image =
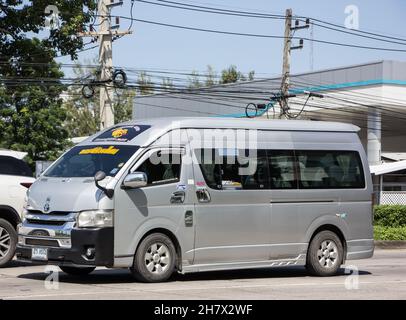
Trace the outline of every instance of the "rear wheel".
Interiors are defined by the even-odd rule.
[[[159,233],[155,233],[147,236],[140,244],[136,253],[133,266],[131,269],[133,276],[138,280],[144,282],[161,282],[167,280],[173,273],[175,269],[176,257],[176,250],[174,245],[170,238],[163,234]]]
[[[60,269],[64,272],[70,275],[78,276],[82,276],[87,275],[94,271],[95,269],[95,267],[74,267],[64,266],[60,266]]]
[[[18,238],[17,233],[14,227],[7,221],[3,219],[0,219],[0,267],[4,266],[13,259],[15,252]]]
[[[336,274],[343,260],[343,247],[342,243],[340,239],[334,232],[325,230],[327,231],[322,231],[315,235],[310,244],[307,255],[307,262],[306,266],[308,271],[312,274],[318,276],[331,276]]]

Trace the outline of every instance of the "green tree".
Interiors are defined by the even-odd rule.
[[[251,81],[254,79],[255,72],[254,71],[250,71],[246,77],[242,72],[238,71],[237,67],[234,65],[232,65],[226,69],[222,70],[220,82],[221,84],[234,83],[240,81],[246,81],[247,79]]]
[[[206,71],[206,75],[205,86],[207,87],[214,86],[217,82],[216,77],[217,79],[217,74],[211,65],[208,65]]]
[[[138,93],[141,95],[146,95],[153,94],[154,92],[154,85],[149,76],[145,71],[141,71],[137,79]]]
[[[69,138],[85,136],[91,135],[99,131],[100,126],[99,99],[99,86],[94,86],[94,95],[90,98],[83,97],[82,92],[82,83],[78,82],[77,84],[68,87],[64,94],[65,97],[63,105],[66,110],[67,115],[64,126],[68,132]],[[72,71],[76,79],[85,79],[89,80],[97,77],[98,68],[88,68],[84,67],[80,64],[76,64]],[[96,59],[85,61],[86,66],[98,63]]]
[[[22,0],[2,0],[0,4],[0,130],[0,147],[28,152],[28,161],[32,165],[35,160],[53,160],[68,146],[68,133],[63,125],[66,118],[66,112],[62,106],[63,101],[60,95],[64,89],[64,85],[61,80],[63,74],[54,59],[58,53],[76,58],[76,50],[83,48],[82,38],[75,36],[79,30],[86,30],[86,24],[91,21],[97,1],[89,0],[80,1],[64,0],[54,1],[48,0],[37,0],[29,2]],[[49,5],[56,5],[59,12],[59,27],[50,31],[48,38],[30,37],[26,35],[36,35],[45,33],[45,27],[47,23],[45,9]]]
[[[174,88],[174,85],[172,79],[168,78],[170,77],[166,77],[162,79],[162,89],[166,90],[170,90]]]
[[[240,77],[240,73],[237,71],[237,67],[234,65],[232,65],[227,69],[222,70],[220,83],[221,82],[222,84],[233,83],[234,83],[238,81]]]
[[[114,109],[115,123],[119,123],[131,120],[132,118],[133,106],[134,98],[136,95],[135,89],[123,88],[121,89],[116,89],[114,97]]]
[[[200,76],[198,72],[194,70],[194,71],[191,72],[191,76],[189,77],[188,78],[189,86],[188,84],[189,89],[197,89],[203,86],[203,85],[200,80]]]
[[[64,94],[66,97],[63,105],[67,112],[67,117],[64,125],[68,132],[69,138],[84,136],[88,136],[93,134],[100,130],[100,106],[99,102],[100,96],[100,86],[94,86],[95,92],[92,98],[83,98],[81,85],[71,85]],[[112,88],[111,91],[113,99],[113,110],[116,123],[127,121],[132,118],[132,111],[133,101],[135,94],[135,89],[127,88]],[[93,67],[89,68],[85,66],[95,66],[97,63],[97,58],[85,61],[84,64],[77,64],[73,69],[74,77],[80,79],[93,79],[97,77],[98,69]]]
[[[253,70],[249,72],[248,75],[248,79],[249,81],[253,81],[255,76],[255,71]]]

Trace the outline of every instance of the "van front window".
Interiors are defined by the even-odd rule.
[[[106,175],[114,177],[122,167],[138,149],[138,146],[112,145],[90,145],[86,146],[76,146],[63,155],[60,159],[45,172],[44,176],[51,177],[93,177],[97,171],[104,171]]]

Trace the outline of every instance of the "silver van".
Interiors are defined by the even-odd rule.
[[[357,133],[359,128],[349,124],[328,122],[209,118],[159,118],[126,122],[100,132],[80,143],[61,156],[29,189],[23,223],[19,226],[17,254],[18,259],[59,265],[67,274],[82,275],[90,273],[98,266],[113,268],[129,268],[138,281],[157,282],[166,280],[176,271],[182,273],[203,271],[299,265],[306,266],[311,275],[333,276],[346,259],[359,259],[372,257],[374,249],[373,235],[372,184],[367,159]]]

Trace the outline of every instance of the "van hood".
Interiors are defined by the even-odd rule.
[[[93,178],[61,178],[41,177],[29,188],[27,203],[27,208],[31,210],[38,210],[45,213],[59,211],[77,212],[77,211],[98,209],[100,199],[105,196],[103,192],[96,187]]]

